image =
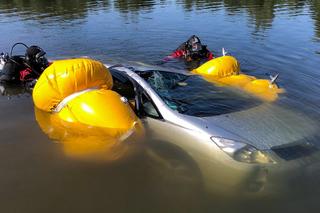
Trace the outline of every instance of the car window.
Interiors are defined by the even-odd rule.
[[[153,103],[149,97],[147,97],[143,92],[141,99],[141,101],[144,113],[146,114],[144,115],[154,118],[161,118],[161,116],[157,110],[155,105]]]
[[[134,86],[127,76],[124,75],[119,73],[120,72],[112,72],[113,80],[113,86],[112,90],[116,92],[122,96],[126,97],[129,101],[134,100],[135,96]]]

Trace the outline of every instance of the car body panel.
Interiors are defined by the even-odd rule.
[[[315,122],[300,114],[300,116],[293,112],[272,104],[265,103],[258,106],[245,110],[223,115],[208,117],[204,118],[210,127],[213,123],[214,124],[235,134],[246,140],[245,142],[250,144],[261,150],[271,149],[271,147],[283,145],[296,142],[315,134],[318,128]]]

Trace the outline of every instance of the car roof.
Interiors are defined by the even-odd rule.
[[[128,66],[121,64],[111,65],[113,66],[107,65],[105,64],[106,67],[111,71],[111,70],[124,71],[127,73],[129,73],[126,71],[130,70],[135,73],[140,74],[143,72],[152,72],[156,71],[161,72],[168,72],[181,74],[186,75],[191,75],[193,74],[185,70],[180,69],[176,69],[172,68],[172,69],[160,67],[161,66]],[[126,69],[128,70],[123,70]]]

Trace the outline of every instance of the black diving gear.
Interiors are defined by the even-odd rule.
[[[6,55],[1,55],[2,59],[2,62],[4,62],[3,68],[0,72],[0,81],[7,82],[23,82],[32,81],[38,78],[41,74],[49,65],[49,63],[45,56],[46,53],[40,47],[33,45],[29,47],[22,43],[15,43],[11,49],[10,56]],[[25,55],[12,55],[13,50],[16,45],[22,45],[26,47]]]

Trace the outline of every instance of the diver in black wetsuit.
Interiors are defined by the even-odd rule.
[[[21,83],[29,83],[36,80],[41,74],[49,65],[49,63],[45,56],[46,53],[39,47],[34,45],[29,47],[22,43],[16,43],[11,50],[10,56],[7,54],[1,54],[1,60],[3,67],[0,71],[0,82]],[[12,51],[14,47],[19,44],[23,45],[27,48],[24,56],[18,55],[12,56]]]
[[[172,54],[168,56],[163,59],[164,61],[169,60],[175,58],[183,58],[185,61],[190,62],[196,60],[200,60],[202,59],[209,60],[213,59],[213,54],[208,50],[206,45],[202,45],[202,44],[200,40],[196,35],[192,35],[187,41],[182,43]]]
[[[174,52],[162,59],[162,63],[164,63],[172,59],[177,59],[179,58],[184,60],[186,65],[187,66],[189,70],[191,70],[198,67],[202,64],[214,58],[212,52],[207,49],[207,46],[202,44],[200,40],[196,35],[192,35],[189,39],[181,44]]]

